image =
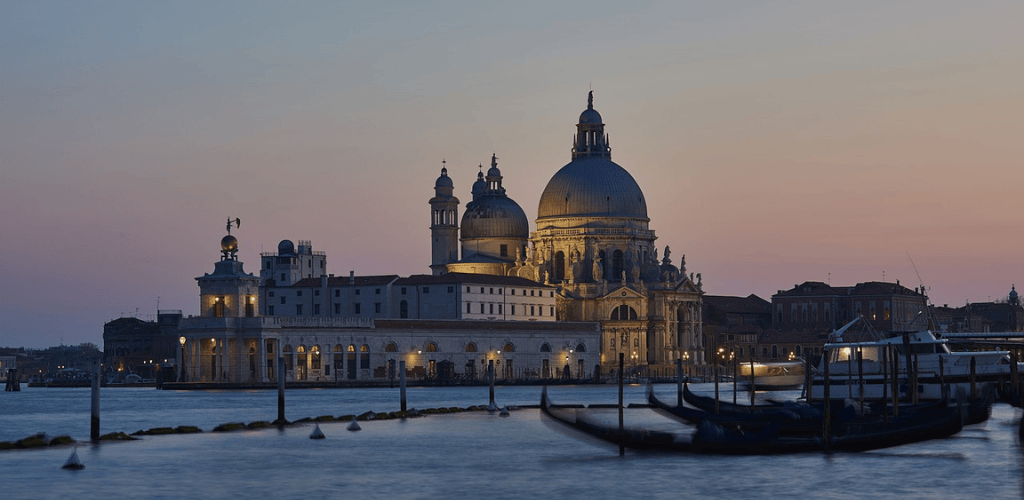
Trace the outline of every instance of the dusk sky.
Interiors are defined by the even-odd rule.
[[[312,240],[313,249],[327,253],[329,274],[429,274],[429,199],[444,158],[463,204],[480,165],[497,154],[508,194],[522,206],[533,225],[541,192],[552,175],[569,160],[575,125],[591,88],[610,137],[613,161],[630,171],[644,192],[660,252],[669,244],[675,264],[685,254],[688,271],[702,273],[705,293],[764,297],[808,280],[844,285],[883,279],[918,286],[912,260],[934,303],[960,306],[968,302],[1004,300],[1012,284],[1024,284],[1024,230],[1021,194],[1024,190],[1024,1],[999,2],[602,2],[6,2],[0,29],[0,347],[41,347],[102,341],[103,323],[127,314],[153,320],[157,308],[198,313],[197,277],[213,270],[227,217],[241,218],[239,260],[258,275],[260,251],[276,251],[279,240]]]

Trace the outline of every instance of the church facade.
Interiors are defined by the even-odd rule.
[[[555,173],[540,196],[535,231],[530,232],[524,211],[507,195],[495,156],[486,175],[481,170],[472,189],[473,197],[457,226],[459,202],[445,167],[435,184],[435,196],[428,201],[431,207],[432,270],[435,275],[450,272],[521,276],[556,288],[557,321],[593,321],[601,324],[601,365],[613,369],[621,353],[630,366],[668,368],[677,358],[692,364],[703,364],[705,347],[701,334],[701,312],[702,290],[700,275],[687,275],[684,256],[677,268],[672,262],[668,246],[659,261],[655,232],[650,229],[644,193],[629,172],[611,160],[611,150],[601,115],[593,107],[593,92],[589,94],[587,107],[580,115],[574,140],[571,161]]]

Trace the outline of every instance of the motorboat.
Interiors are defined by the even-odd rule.
[[[836,331],[824,346],[823,355],[807,391],[810,400],[819,400],[825,397],[827,384],[829,399],[890,400],[895,395],[898,400],[977,399],[989,394],[1011,374],[1011,360],[1009,351],[1001,350],[971,351],[951,351],[947,340],[936,336],[932,331],[927,330],[858,342],[843,342],[841,329]]]
[[[797,390],[801,389],[805,381],[804,361],[788,361],[786,362],[765,362],[739,363],[737,366],[736,381],[741,388],[749,389],[752,381],[755,390],[773,391],[792,390]]]

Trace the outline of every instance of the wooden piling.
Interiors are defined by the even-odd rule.
[[[830,363],[829,350],[824,348],[823,352],[824,368],[823,382],[824,380],[823,393],[824,410],[823,427],[823,449],[828,452],[830,445],[830,383]]]
[[[896,418],[899,414],[899,355],[897,347],[893,345],[888,346],[892,351],[891,359],[893,364],[892,371],[892,393],[893,415]]]
[[[737,386],[738,374],[738,370],[737,368],[738,364],[738,360],[736,360],[734,355],[732,355],[733,367],[732,365],[733,379],[733,405],[737,405],[737,392],[738,388]]]
[[[853,398],[853,394],[852,390],[853,384],[853,380],[852,376],[853,372],[853,360],[854,352],[851,350],[850,354],[847,357],[847,387],[848,391],[847,397],[852,400]]]
[[[889,365],[888,361],[889,357],[889,350],[887,345],[883,348],[880,348],[880,368],[882,372],[882,395],[881,399],[882,405],[883,423],[888,423],[888,412],[886,408],[888,400],[889,372]]]
[[[285,361],[283,357],[277,357],[277,364],[278,386],[278,412],[277,423],[282,425],[286,422],[285,417],[285,380],[286,376],[285,369]]]
[[[810,356],[805,349],[805,373],[804,392],[806,395],[806,401],[810,404],[813,400],[812,393],[813,377],[811,356]],[[753,368],[752,355],[751,357],[751,368]]]
[[[488,361],[489,393],[489,408],[493,408],[497,405],[495,405],[494,387],[495,380],[494,359]]]
[[[91,392],[91,424],[90,437],[92,441],[97,441],[100,436],[100,391],[101,363],[97,359],[94,363]]]
[[[916,404],[920,402],[919,383],[919,357],[917,353],[913,354],[912,377],[912,381],[911,385],[912,391],[912,403]]]
[[[941,399],[948,402],[948,393],[947,388],[945,383],[944,370],[944,359],[941,354],[938,358],[939,368],[939,379]]]
[[[859,401],[862,408],[864,403],[865,397],[864,393],[865,391],[865,386],[863,368],[863,353],[862,349],[858,347],[856,352],[857,356],[858,375],[859,391]]]
[[[972,356],[970,359],[970,398],[972,401],[976,399],[976,357]]]
[[[406,384],[406,365],[404,360],[400,360],[398,364],[399,374],[400,396],[400,409],[403,413],[407,411]]]
[[[755,399],[756,389],[755,384],[754,365],[752,348],[751,347],[750,358],[750,389],[749,387],[750,403],[752,408],[755,404]]]
[[[681,358],[677,358],[676,363],[677,392],[677,405],[682,406],[683,402],[682,379],[682,362]]]
[[[619,451],[619,456],[624,456],[624,444],[621,439],[624,435],[624,412],[623,407],[624,403],[623,390],[624,360],[624,353],[620,352],[619,355],[618,378],[618,425],[620,438]]]

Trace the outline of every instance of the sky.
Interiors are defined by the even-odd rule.
[[[260,251],[273,252],[282,239],[311,240],[314,250],[326,252],[329,274],[429,274],[429,199],[444,159],[459,198],[467,202],[479,166],[496,153],[508,193],[533,221],[545,183],[570,159],[573,134],[590,89],[610,137],[613,160],[631,173],[644,192],[657,245],[701,275],[706,294],[765,297],[808,280],[843,285],[882,280],[925,287],[936,305],[1004,300],[1013,284],[1024,284],[1022,218],[1024,131],[1024,2],[907,1],[903,2],[630,2],[593,0],[584,2],[136,2],[7,2],[0,26],[0,346],[34,348],[102,341],[103,323],[127,315],[153,320],[159,308],[198,314],[198,277],[213,270],[228,217],[241,219],[238,258],[258,275]]]

